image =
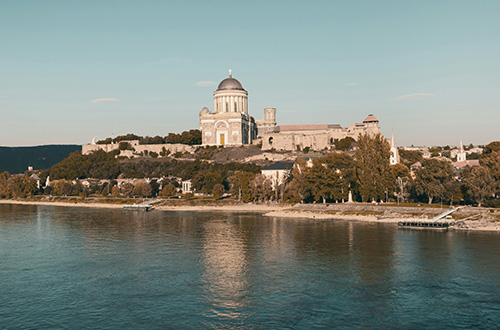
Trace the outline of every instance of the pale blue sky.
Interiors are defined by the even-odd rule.
[[[371,112],[381,121],[382,133],[389,137],[393,127],[399,145],[436,145],[457,144],[461,137],[465,143],[484,144],[500,138],[500,1],[140,1],[14,1],[2,0],[0,7],[0,145],[22,145],[88,143],[95,134],[100,138],[127,133],[155,136],[199,127],[198,112],[205,106],[213,108],[213,92],[230,67],[249,93],[249,112],[257,119],[263,117],[263,107],[277,107],[277,124],[300,124],[337,123],[344,126],[361,121]],[[108,98],[108,102],[91,101]]]

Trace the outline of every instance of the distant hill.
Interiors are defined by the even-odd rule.
[[[35,170],[42,169],[46,169],[66,158],[70,153],[81,149],[81,145],[41,145],[43,146],[23,147],[0,147],[0,173],[6,171],[7,171],[13,174],[18,173],[24,173],[30,164]]]

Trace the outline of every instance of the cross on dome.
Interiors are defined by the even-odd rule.
[[[231,69],[227,70],[229,71],[229,77],[232,78],[232,70]]]

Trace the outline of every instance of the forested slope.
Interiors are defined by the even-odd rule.
[[[81,149],[81,145],[41,145],[43,146],[21,147],[0,147],[0,172],[7,171],[10,173],[22,173],[27,170],[28,166],[31,165],[35,169],[46,169],[66,158],[70,153]]]

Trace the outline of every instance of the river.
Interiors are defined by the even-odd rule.
[[[460,328],[491,329],[500,327],[500,237],[499,233],[414,230],[403,230],[389,224],[273,218],[247,213],[148,212],[45,206],[0,205],[0,329],[126,329],[149,328],[176,329],[377,329],[383,328],[432,329]]]

